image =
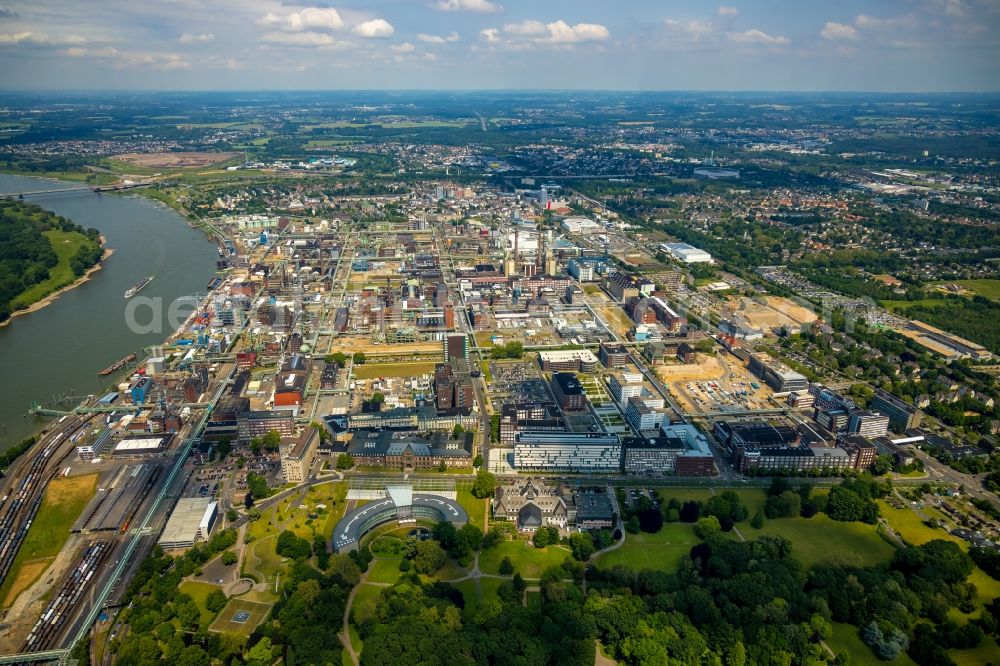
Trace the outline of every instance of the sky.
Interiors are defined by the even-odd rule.
[[[669,0],[370,0],[351,3],[295,0],[0,0],[0,89],[201,90],[460,89],[786,90],[791,91],[1000,91],[1000,0],[765,0],[712,2]]]

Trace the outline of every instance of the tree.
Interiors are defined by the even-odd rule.
[[[573,558],[579,561],[587,561],[595,551],[593,539],[590,535],[586,533],[579,532],[571,535],[569,539],[570,543],[570,547]]]
[[[238,520],[239,514],[235,508],[231,508],[226,511],[226,518],[228,522],[234,522]]]
[[[499,574],[506,576],[508,576],[514,573],[515,568],[509,556],[504,556],[504,557],[499,565],[498,570]]]
[[[222,564],[226,566],[230,566],[236,563],[238,559],[237,555],[232,551],[228,550],[222,553],[221,560]]]
[[[363,365],[366,361],[366,355],[362,352],[355,352],[352,357],[353,363],[357,365]]]
[[[188,645],[177,657],[176,664],[179,666],[208,666],[211,660],[207,652],[201,647],[197,645]]]
[[[255,499],[263,499],[271,496],[271,490],[267,484],[266,479],[260,475],[252,472],[247,474],[247,485],[249,490],[249,494]],[[250,505],[252,507],[252,499]]]
[[[351,469],[354,465],[354,459],[350,454],[346,453],[341,453],[337,457],[335,466],[337,470],[344,470]]]
[[[442,567],[447,560],[447,554],[438,542],[431,540],[419,541],[415,546],[415,551],[412,559],[414,568],[419,573],[430,575]]]
[[[321,442],[326,442],[331,438],[330,431],[321,423],[317,421],[311,421],[310,426],[318,435]]]
[[[751,521],[751,526],[756,529],[761,529],[764,525],[764,518],[765,518],[763,510],[759,509],[754,515]]]
[[[347,355],[340,351],[324,356],[324,361],[328,364],[336,364],[340,368],[345,368],[347,360]]]
[[[640,525],[640,530],[650,533],[656,533],[662,528],[664,520],[661,511],[655,505],[641,510],[636,514]]]
[[[437,471],[441,473],[445,473],[447,470],[447,465],[445,461],[441,460],[438,465],[437,470]]]
[[[286,530],[279,534],[276,542],[275,551],[278,555],[296,560],[304,559],[312,556],[312,545],[306,540],[298,536],[293,532]]]
[[[220,461],[225,459],[232,449],[231,443],[229,437],[224,437],[215,444],[215,451],[218,453]]]
[[[452,431],[452,439],[458,439],[466,431],[461,424],[456,423]]]
[[[497,486],[496,477],[488,471],[480,469],[477,473],[471,492],[474,497],[481,499],[493,496]]]
[[[701,515],[701,504],[692,500],[684,503],[680,510],[679,515],[681,522],[690,523],[695,523]]]
[[[703,540],[722,531],[719,519],[715,515],[701,517],[697,522],[695,528],[696,535]]]
[[[473,467],[477,469],[481,468],[483,464],[483,457],[481,454],[477,454],[473,460]]]
[[[552,544],[558,543],[559,539],[559,534],[558,529],[550,526],[542,526],[537,528],[532,538],[532,542],[535,547],[540,549]]]
[[[769,496],[765,503],[764,512],[765,516],[771,519],[783,517],[795,517],[800,515],[801,505],[801,498],[799,494],[794,491],[789,489],[783,491],[779,494]]]
[[[638,534],[641,530],[638,516],[633,515],[625,524],[626,531],[631,534]]]
[[[514,573],[512,581],[513,588],[520,596],[524,592],[527,586],[525,581],[522,577],[520,573]]]
[[[252,648],[245,652],[243,656],[247,666],[269,666],[273,660],[272,646],[272,642],[270,638],[266,636],[258,641]]]
[[[223,609],[229,600],[221,589],[213,589],[207,596],[205,602],[206,609],[213,613],[217,613]]]

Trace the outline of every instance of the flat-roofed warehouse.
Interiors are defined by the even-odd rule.
[[[161,435],[145,435],[137,437],[128,437],[119,441],[112,450],[112,458],[134,458],[161,454],[166,451],[173,435],[168,433]]]
[[[183,548],[193,546],[198,539],[207,540],[215,521],[217,512],[217,503],[208,497],[180,498],[170,516],[158,542],[163,548]]]

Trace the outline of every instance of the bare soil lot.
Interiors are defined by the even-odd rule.
[[[135,153],[119,155],[115,159],[138,166],[150,168],[196,168],[209,166],[237,157],[240,153],[228,152],[158,152],[156,153]]]

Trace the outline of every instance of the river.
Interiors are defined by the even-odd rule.
[[[162,204],[140,196],[99,195],[86,190],[28,196],[24,199],[63,216],[86,228],[98,228],[114,252],[88,281],[62,294],[57,300],[37,311],[19,316],[0,329],[0,451],[37,431],[45,421],[26,414],[32,402],[53,405],[54,395],[81,396],[104,393],[122,374],[100,377],[97,372],[132,351],[142,358],[144,348],[161,343],[172,331],[166,319],[167,308],[176,298],[204,292],[215,271],[216,248],[201,231],[189,227],[182,216]],[[147,275],[156,276],[134,299],[144,297],[162,302],[164,325],[160,331],[136,333],[127,325],[124,291]],[[51,180],[0,174],[0,194],[78,186]],[[143,323],[150,322],[150,308],[139,308],[135,318]],[[75,398],[60,407],[65,410],[79,401]]]

